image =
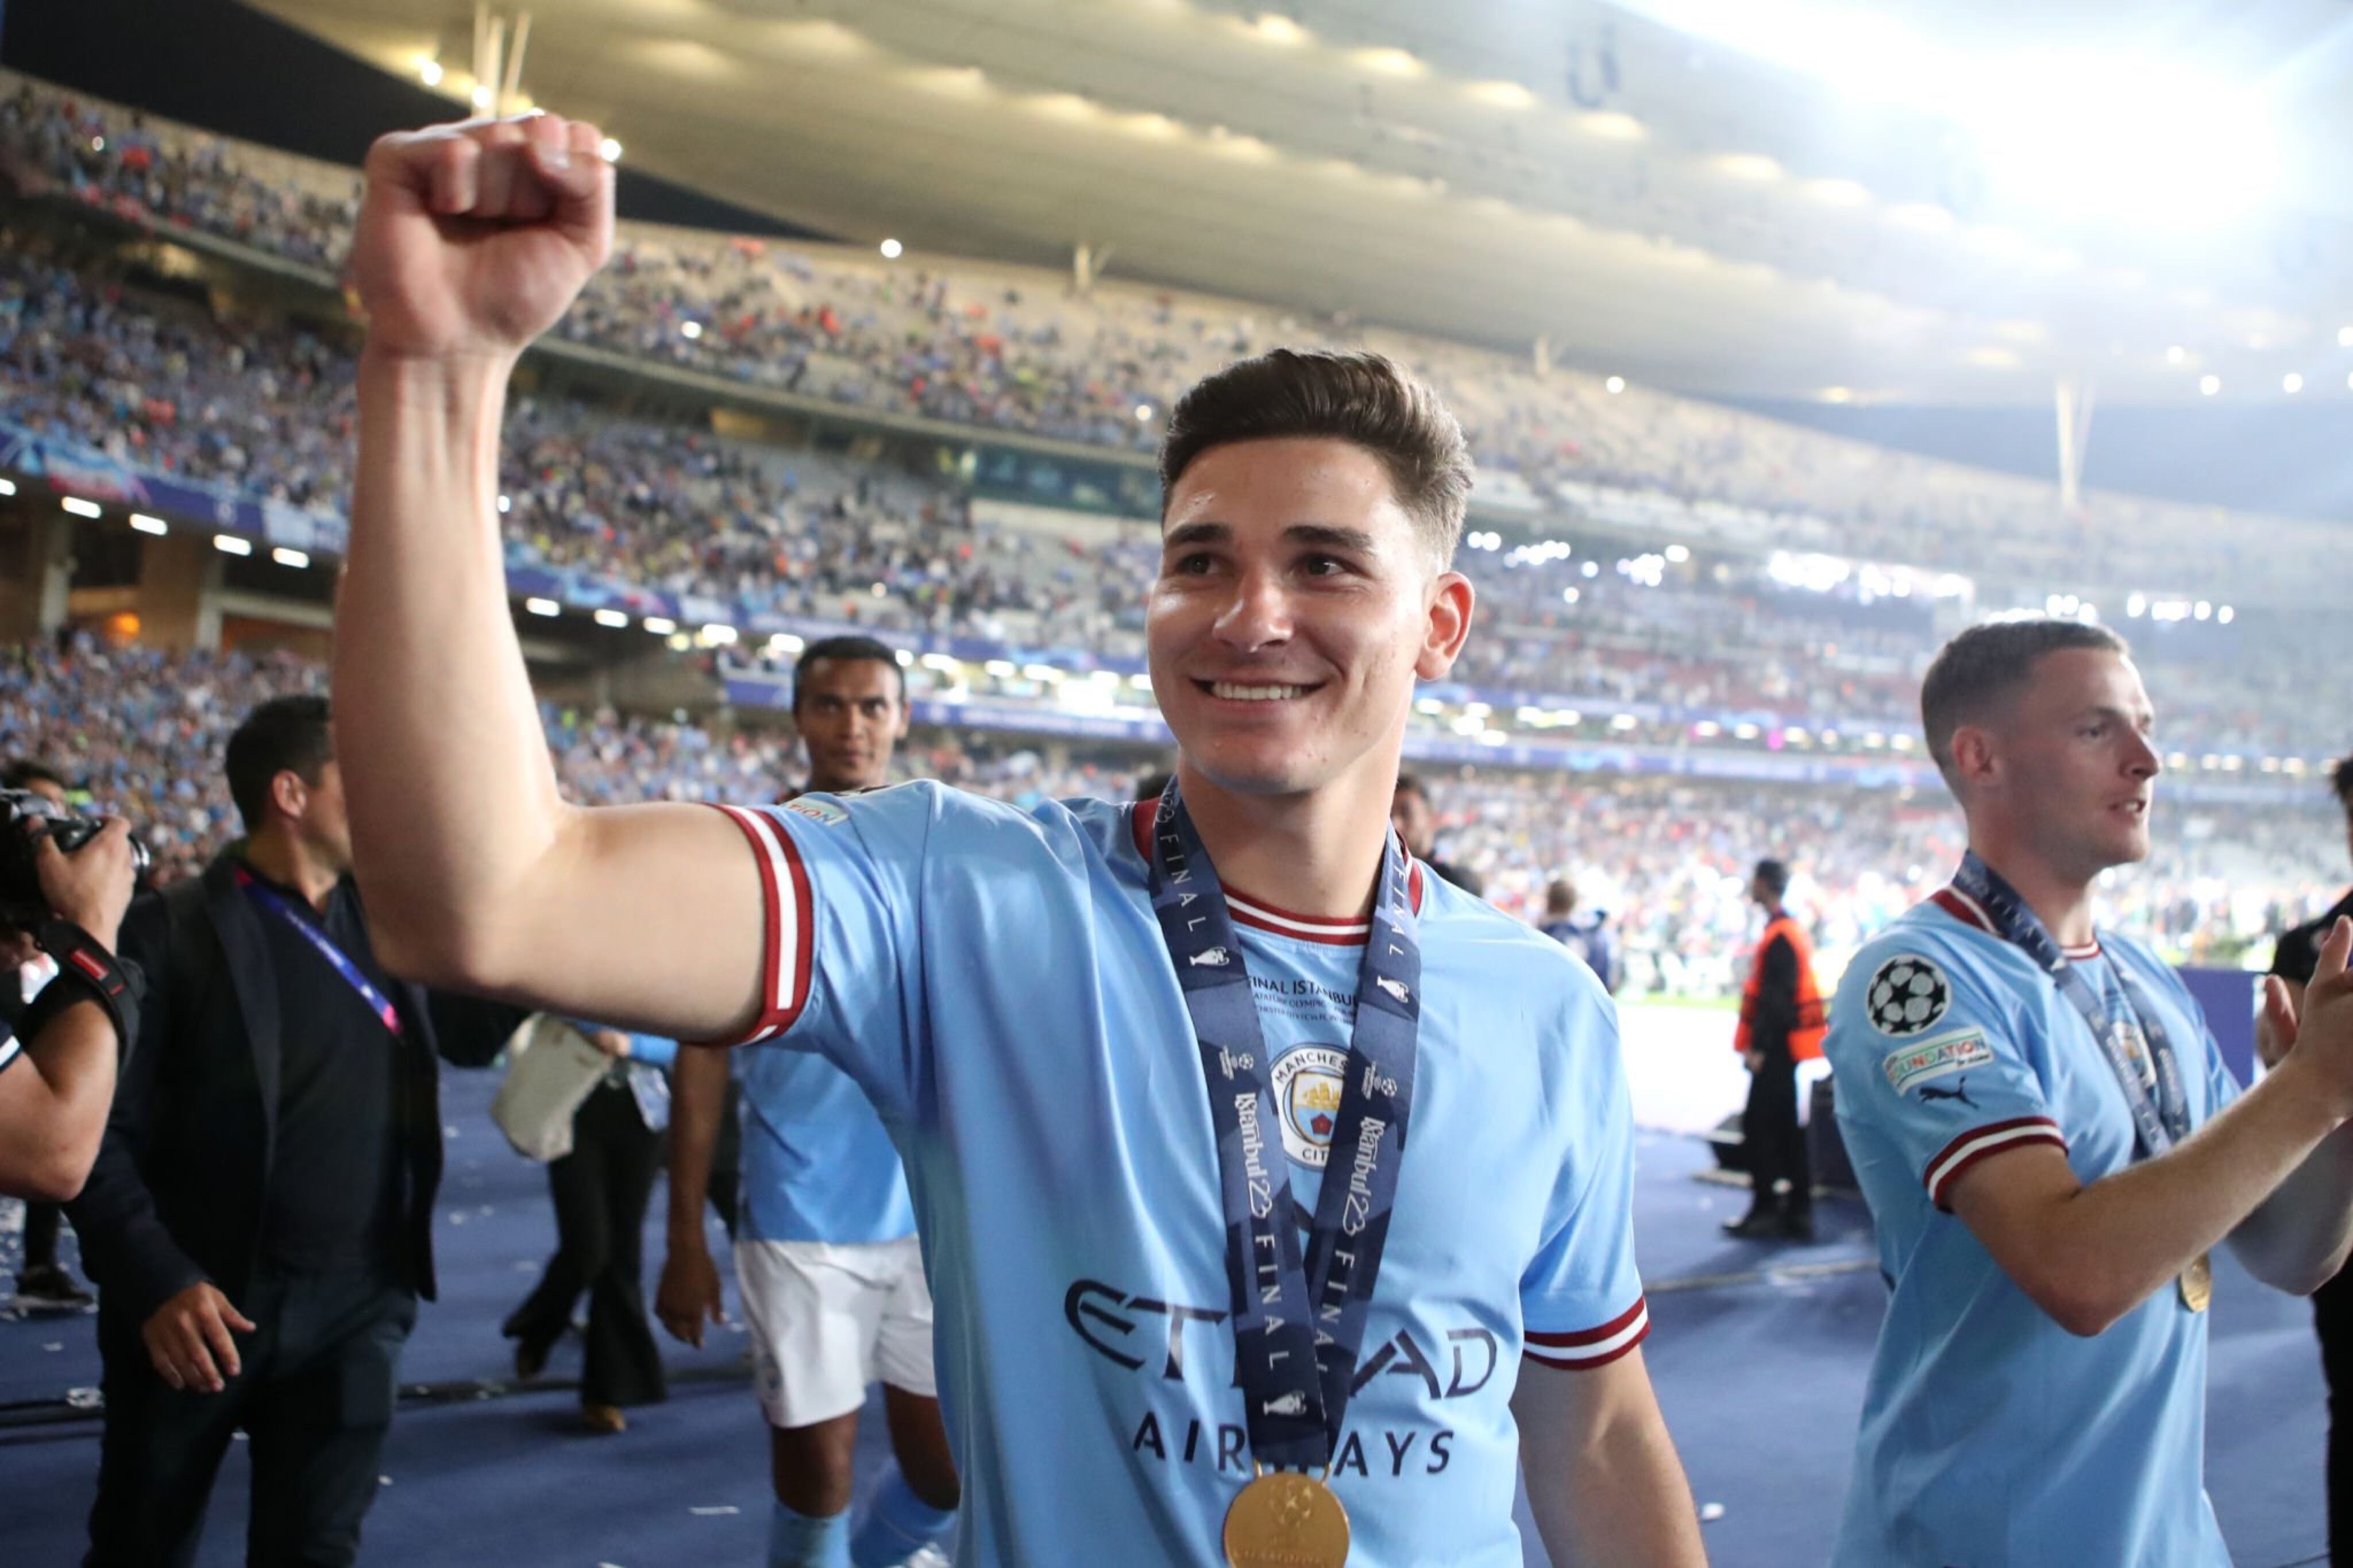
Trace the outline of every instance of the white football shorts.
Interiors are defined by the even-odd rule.
[[[857,1411],[865,1404],[867,1386],[876,1380],[912,1394],[935,1398],[933,1351],[933,1308],[917,1238],[911,1236],[885,1243],[851,1245],[739,1238],[733,1249],[741,1295],[754,1349],[756,1392],[767,1421],[780,1429],[810,1426]]]

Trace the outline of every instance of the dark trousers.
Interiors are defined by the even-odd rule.
[[[2327,1389],[2330,1421],[2326,1463],[2330,1562],[2353,1568],[2353,1432],[2344,1429],[2353,1400],[2353,1268],[2346,1269],[2320,1287],[2313,1298],[2315,1320]]]
[[[737,1233],[741,1155],[740,1080],[731,1076],[726,1086],[723,1116],[714,1147],[707,1187],[708,1201],[717,1213],[732,1243]]]
[[[1753,1072],[1742,1122],[1743,1146],[1748,1161],[1756,1205],[1770,1207],[1777,1180],[1789,1183],[1788,1207],[1795,1213],[1810,1209],[1811,1180],[1808,1154],[1798,1114],[1795,1063],[1768,1054]]]
[[[625,1405],[659,1401],[667,1394],[661,1360],[649,1324],[642,1295],[642,1232],[654,1177],[662,1162],[661,1136],[647,1129],[628,1087],[608,1079],[591,1092],[575,1115],[573,1152],[548,1166],[560,1243],[538,1286],[504,1324],[503,1333],[543,1352],[568,1328],[573,1305],[585,1289],[590,1298],[581,1393],[583,1404]]]
[[[406,1286],[373,1271],[305,1276],[260,1275],[234,1303],[258,1328],[237,1337],[242,1371],[217,1394],[174,1390],[154,1372],[136,1324],[101,1317],[105,1414],[98,1490],[84,1568],[184,1568],[195,1560],[212,1485],[234,1429],[248,1433],[252,1479],[247,1560],[251,1568],[351,1564],[357,1554],[363,1519],[379,1489],[378,1456],[396,1403],[398,1356],[417,1318],[417,1299]]]
[[[54,1203],[28,1202],[26,1206],[23,1237],[23,1266],[26,1270],[57,1264],[63,1205]]]

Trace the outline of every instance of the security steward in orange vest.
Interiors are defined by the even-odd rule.
[[[1746,1216],[1723,1226],[1729,1234],[1745,1238],[1812,1239],[1810,1162],[1798,1111],[1796,1064],[1821,1057],[1827,1016],[1816,983],[1810,939],[1782,906],[1790,875],[1781,861],[1758,861],[1752,877],[1749,895],[1767,913],[1767,921],[1745,989],[1735,1042],[1752,1077],[1742,1126],[1752,1182],[1752,1204]]]

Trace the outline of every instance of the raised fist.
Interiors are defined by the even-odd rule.
[[[512,358],[554,322],[610,252],[613,221],[613,171],[598,152],[601,133],[591,124],[538,113],[518,119],[475,121],[383,136],[371,148],[348,274],[368,317],[368,352],[412,359]]]

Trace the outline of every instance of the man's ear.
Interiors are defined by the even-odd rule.
[[[290,818],[299,818],[306,808],[309,788],[299,773],[290,769],[282,769],[272,775],[269,791],[271,802],[283,814]]]
[[[1450,571],[1440,574],[1431,584],[1423,641],[1415,663],[1416,676],[1424,680],[1442,679],[1450,673],[1467,639],[1475,609],[1475,593],[1469,580],[1460,573]]]
[[[1983,726],[1965,724],[1956,729],[1949,743],[1953,763],[1953,784],[1977,790],[1998,782],[2000,774],[2000,758],[1995,738],[1989,730]]]

